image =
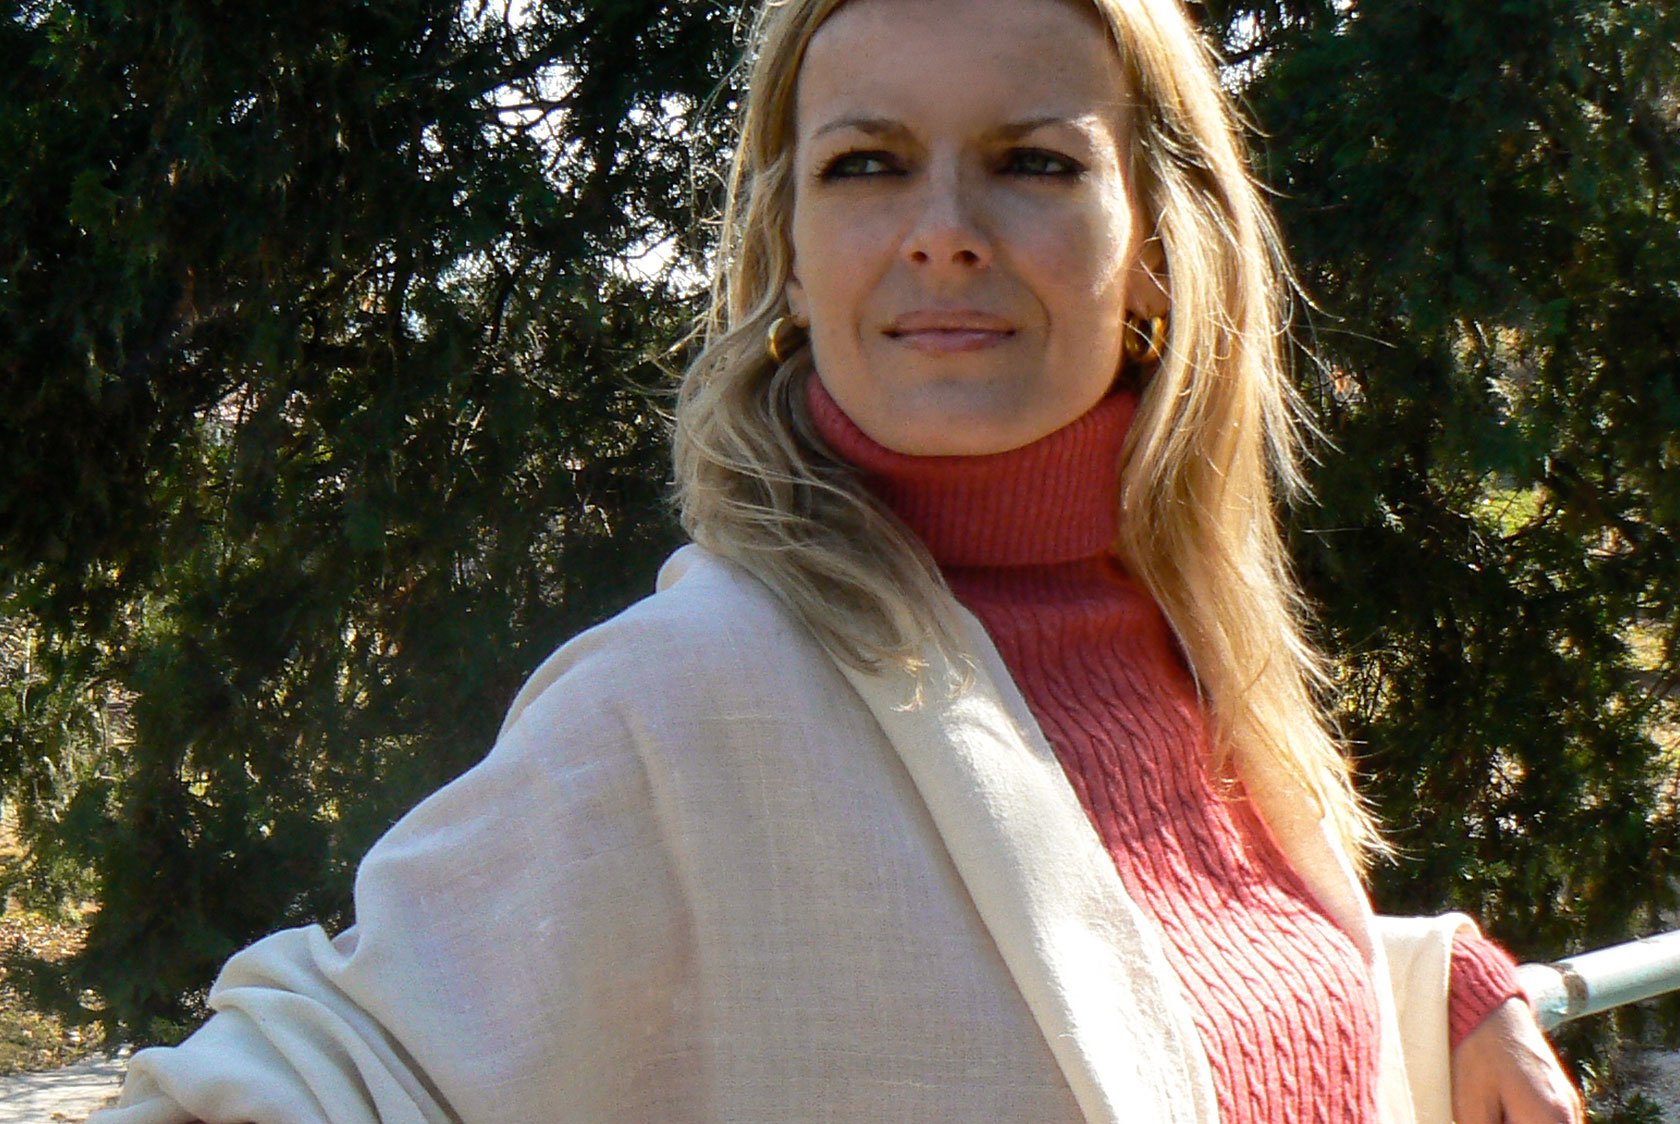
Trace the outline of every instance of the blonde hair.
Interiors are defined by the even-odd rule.
[[[1383,848],[1317,697],[1327,680],[1321,659],[1303,635],[1304,611],[1273,508],[1274,486],[1291,498],[1304,487],[1298,464],[1302,415],[1286,372],[1285,328],[1293,285],[1274,221],[1246,166],[1237,121],[1207,47],[1174,0],[1085,0],[1108,27],[1129,80],[1134,117],[1130,178],[1165,250],[1172,307],[1166,352],[1144,388],[1123,456],[1119,553],[1131,572],[1155,598],[1183,645],[1210,717],[1220,761],[1280,768],[1310,795],[1356,863]],[[767,0],[756,16],[737,148],[729,176],[710,310],[699,331],[702,346],[679,387],[674,445],[678,499],[685,529],[696,542],[745,566],[768,584],[836,657],[863,668],[886,662],[918,671],[921,647],[954,641],[949,592],[924,548],[821,443],[805,411],[802,390],[811,369],[808,348],[773,363],[764,348],[768,324],[787,311],[783,290],[791,269],[795,87],[804,52],[816,29],[847,0]]]

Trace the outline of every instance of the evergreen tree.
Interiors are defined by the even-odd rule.
[[[91,989],[109,1022],[146,1038],[198,1017],[202,992],[225,956],[267,930],[312,920],[344,924],[354,863],[400,812],[482,756],[519,681],[561,639],[643,592],[676,535],[664,498],[663,422],[646,390],[664,379],[654,359],[687,328],[697,244],[690,227],[690,143],[713,167],[731,16],[712,4],[576,2],[516,10],[442,0],[232,6],[195,0],[43,1],[14,7],[0,24],[0,141],[9,155],[0,224],[0,373],[7,407],[0,434],[0,582],[15,665],[5,686],[0,768],[33,851],[22,876],[51,894],[67,872],[90,871],[98,903],[85,951],[63,970],[37,973],[38,990],[70,1005]],[[128,706],[100,747],[88,690],[112,690]],[[660,246],[672,267],[636,272],[631,251]]]
[[[1307,292],[1320,304],[1301,336],[1323,362],[1299,365],[1329,437],[1316,468],[1317,503],[1298,519],[1298,555],[1344,673],[1344,725],[1402,861],[1379,875],[1379,905],[1405,913],[1462,905],[1523,956],[1542,959],[1651,931],[1674,898],[1676,610],[1680,573],[1680,200],[1673,164],[1680,145],[1680,8],[1619,0],[1433,0],[1429,3],[1235,6],[1208,16],[1250,60],[1248,92],[1266,138],[1263,176],[1273,185]]]

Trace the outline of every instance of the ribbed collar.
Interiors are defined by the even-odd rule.
[[[1064,563],[1097,556],[1112,548],[1118,532],[1119,458],[1137,403],[1134,392],[1113,393],[1072,423],[1028,445],[997,454],[970,456],[912,456],[889,450],[862,432],[837,404],[814,373],[807,381],[807,404],[816,429],[836,454],[862,472],[869,487],[924,543],[941,566],[1020,566]]]

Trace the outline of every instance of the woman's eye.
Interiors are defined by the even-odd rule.
[[[827,162],[819,172],[819,178],[825,180],[867,177],[894,173],[898,170],[889,153],[870,151],[862,151],[841,154]]]
[[[1010,173],[1032,176],[1063,177],[1075,177],[1084,171],[1083,166],[1071,159],[1046,150],[1036,149],[1018,149],[1011,151],[1005,161],[1005,170]]]

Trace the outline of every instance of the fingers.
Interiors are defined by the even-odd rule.
[[[1512,1082],[1505,1118],[1512,1124],[1586,1124],[1585,1104],[1578,1090],[1565,1072],[1555,1051],[1529,1012],[1524,1009],[1520,1036],[1525,1057],[1520,1067],[1524,1080]]]
[[[1508,1124],[1585,1124],[1585,1109],[1579,1094],[1564,1079],[1543,1087],[1525,1084],[1515,1086],[1510,1090],[1511,1098],[1504,1106],[1502,1120]],[[1496,1122],[1501,1118],[1493,1117]]]
[[[1453,1103],[1456,1124],[1586,1124],[1584,1104],[1526,1004],[1514,999],[1497,1010],[1460,1045],[1453,1058]]]

